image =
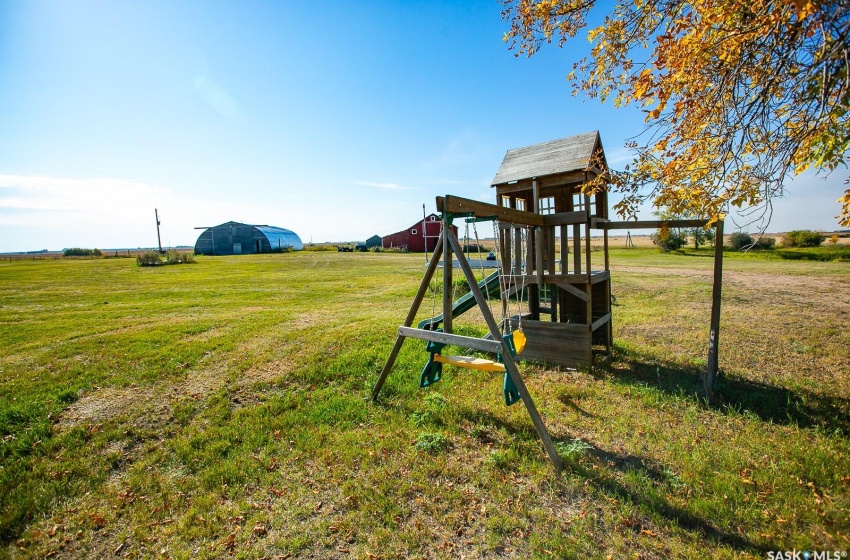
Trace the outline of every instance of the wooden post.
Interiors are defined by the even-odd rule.
[[[573,246],[573,274],[581,274],[581,238],[580,234],[581,228],[580,224],[573,224],[572,238]],[[571,212],[575,210],[574,194],[568,195],[567,211]]]
[[[567,226],[562,224],[560,227],[560,274],[568,274],[568,262],[569,258]]]
[[[537,225],[534,229],[534,239],[535,267],[539,286],[542,286],[544,274],[544,255],[546,240],[544,237],[544,229]]]
[[[589,210],[590,200],[589,195],[584,195],[585,201],[585,207],[587,211],[587,220],[584,227],[586,236],[585,243],[586,265],[586,273],[588,277],[588,282],[590,282],[590,277],[592,273],[591,250],[591,234],[590,229],[591,219]]]
[[[605,271],[609,271],[610,267],[609,254],[609,239],[608,230],[604,228],[603,233],[604,260]]]
[[[451,232],[451,224],[444,214],[443,221],[443,331],[447,333],[452,333],[452,307],[453,303],[452,299],[453,287],[452,283],[453,259],[451,247],[449,244],[448,233]]]
[[[499,237],[498,241],[502,250],[501,257],[502,261],[500,283],[500,287],[502,311],[502,317],[507,317],[509,300],[508,291],[510,284],[511,268],[512,264],[511,251],[512,242],[511,239],[513,232],[512,228],[508,225],[503,226],[500,220],[497,228]],[[504,281],[507,277],[508,281]]]
[[[613,319],[612,298],[609,255],[609,242],[608,229],[603,230],[604,248],[605,271],[610,273],[606,282],[606,298],[605,307],[609,313],[612,313],[612,319],[608,321],[607,327],[606,346],[606,353],[610,355],[612,349],[613,335]]]
[[[716,383],[718,371],[718,353],[720,321],[723,257],[723,221],[718,221],[716,228],[714,269],[709,347],[707,369],[704,379],[704,386],[706,398],[711,399],[713,395],[714,387]]]
[[[532,187],[533,205],[532,212],[539,215],[539,192],[537,179],[533,177],[532,182]]]
[[[528,264],[527,255],[525,255],[524,248],[522,244],[522,226],[516,226],[514,229],[514,257],[515,261],[514,268],[514,275],[518,277],[522,274],[522,262],[525,257],[527,266],[526,270],[528,270]],[[530,242],[528,238],[526,242]]]
[[[433,276],[438,264],[443,248],[442,244],[438,242],[432,255],[430,262],[404,323],[404,327],[409,327],[413,322]],[[372,399],[377,401],[377,397],[397,357],[405,337],[398,335],[392,350],[384,367],[381,372],[372,392]]]

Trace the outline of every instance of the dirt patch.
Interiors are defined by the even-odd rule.
[[[850,313],[850,299],[846,294],[846,280],[838,277],[828,277],[809,275],[769,274],[735,271],[724,271],[722,285],[750,291],[753,300],[786,300],[814,306],[828,308],[837,313]],[[612,282],[616,287],[616,273],[629,273],[644,274],[663,277],[689,277],[711,282],[714,271],[684,268],[643,267],[633,266],[621,266],[616,269]]]
[[[86,393],[58,416],[55,425],[61,432],[78,424],[100,423],[127,414],[137,417],[143,416],[164,421],[172,415],[171,402],[183,398],[191,398],[195,400],[203,400],[225,387],[244,395],[250,388],[259,383],[274,381],[290,369],[289,364],[284,361],[277,360],[250,369],[240,375],[235,381],[231,381],[231,369],[225,365],[187,372],[185,376],[175,380],[170,384],[160,382],[155,385],[139,387],[135,386],[124,388],[98,388]]]

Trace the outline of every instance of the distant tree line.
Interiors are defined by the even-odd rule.
[[[63,250],[63,256],[67,257],[80,256],[95,256],[99,257],[102,256],[102,251],[96,248],[95,249],[79,248],[67,248]]]

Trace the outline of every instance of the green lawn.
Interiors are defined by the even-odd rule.
[[[448,368],[435,388],[418,390],[418,376],[426,358],[423,342],[407,341],[377,405],[366,400],[424,272],[422,255],[313,252],[256,256],[198,258],[196,264],[140,269],[132,259],[16,261],[0,263],[0,552],[13,557],[357,557],[526,557],[764,558],[768,550],[850,550],[850,331],[850,263],[729,256],[725,263],[718,400],[710,405],[696,397],[699,371],[705,367],[711,292],[711,253],[662,254],[653,249],[612,250],[615,353],[589,372],[557,371],[521,363],[527,385],[568,467],[561,476],[554,475],[522,404],[504,407],[500,375]],[[458,332],[483,335],[485,326],[472,315],[456,322]],[[441,305],[427,296],[420,318]]]

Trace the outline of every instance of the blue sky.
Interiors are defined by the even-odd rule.
[[[573,97],[565,78],[573,61],[587,54],[588,42],[579,38],[562,50],[551,46],[532,58],[515,58],[501,38],[508,25],[501,21],[499,1],[248,2],[151,0],[143,1],[0,1],[0,251],[55,249],[74,246],[102,248],[156,246],[154,208],[160,209],[163,245],[194,244],[198,227],[232,220],[290,228],[306,242],[358,240],[394,232],[419,219],[423,202],[433,212],[435,196],[447,193],[493,201],[490,183],[507,149],[599,129],[609,162],[615,167],[627,164],[624,141],[642,129],[641,112]],[[770,231],[805,228],[834,229],[845,173],[825,180],[805,176],[794,181],[785,200],[778,201]]]

